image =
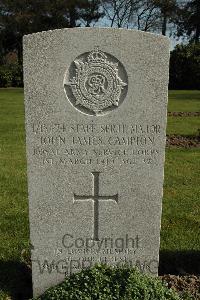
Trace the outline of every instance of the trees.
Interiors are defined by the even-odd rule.
[[[162,35],[166,35],[167,30],[167,26],[169,22],[173,22],[174,16],[177,9],[178,4],[179,0],[102,0],[104,10],[107,18],[110,22],[111,27],[115,26],[120,27],[135,28],[146,31],[161,31]]]
[[[18,55],[18,62],[22,64],[22,39],[23,35],[40,31],[59,28],[80,26],[84,21],[89,27],[91,23],[97,21],[102,15],[99,11],[100,4],[98,0],[58,0],[54,1],[50,0],[28,0],[30,1],[22,0],[0,0],[0,41],[1,39],[0,48],[1,46],[0,53],[1,57],[10,51],[16,51]]]
[[[28,33],[32,31],[32,32],[36,31],[41,24],[46,22],[45,18],[42,14],[42,6],[39,5],[39,1],[36,0],[33,7],[31,0],[28,6],[25,1],[19,0],[14,1],[8,0],[2,0],[0,3],[0,25],[1,23],[0,31],[0,35],[2,42],[3,53],[5,54],[11,51],[17,51],[19,64],[22,60],[22,39],[23,35]],[[43,21],[39,16],[43,17]]]
[[[200,39],[200,1],[198,0],[193,0],[191,1],[187,1],[185,5],[181,8],[179,9],[176,21],[177,27],[177,33],[178,37],[186,35],[189,39],[190,41],[194,41],[195,43],[199,43]]]
[[[135,9],[137,8],[138,4],[141,1],[137,0],[102,0],[102,4],[106,17],[110,22],[110,27],[116,26],[119,28],[124,27],[128,27],[129,22]]]
[[[154,1],[150,0],[143,0],[145,1],[141,1],[141,4],[139,8],[135,13],[135,15],[136,25],[138,30],[149,31],[153,31],[158,29],[159,27],[159,13],[158,8]]]
[[[110,27],[116,26],[119,28],[123,27],[130,28],[135,27],[138,29],[146,31],[155,26],[155,21],[157,18],[156,7],[153,0],[105,0],[101,3],[103,3],[103,7],[107,18],[110,22]]]
[[[111,27],[117,27],[134,28],[145,31],[155,31],[164,35],[170,34],[169,31],[173,25],[173,35],[180,37],[186,37],[192,43],[194,42],[198,47],[200,40],[200,0],[54,0],[0,0],[0,63],[4,64],[7,53],[14,52],[17,54],[19,64],[22,65],[22,39],[23,35],[40,31],[65,27],[90,26],[94,25],[103,15]],[[179,66],[182,66],[183,74],[186,67],[189,74],[191,67],[196,75],[196,70],[191,61],[191,57],[186,63],[181,65],[182,60],[187,60],[189,51],[194,51],[192,44],[187,50],[184,48],[177,48],[172,52],[171,65],[171,81],[170,85],[172,86],[172,77],[175,83],[173,87],[181,86],[181,82],[186,82],[185,79],[178,75],[181,71]],[[199,60],[194,61],[199,66]],[[188,66],[189,60],[193,66]],[[192,82],[185,85],[192,86]],[[192,76],[187,79],[189,83]],[[194,78],[193,82],[196,82]]]
[[[102,10],[100,9],[101,5],[101,1],[99,0],[89,0],[91,1],[87,1],[80,11],[80,18],[85,26],[90,28],[91,24],[95,24],[98,20],[104,16],[104,14]],[[80,4],[80,1],[79,2]]]
[[[154,4],[156,5],[159,10],[159,16],[161,24],[161,29],[162,35],[166,35],[167,27],[168,22],[173,20],[173,18],[176,12],[178,5],[177,0],[154,0]]]
[[[177,45],[173,51],[171,52],[170,65],[170,81],[169,85],[170,89],[199,89],[200,75],[200,43],[196,44],[194,43],[190,43],[192,44],[184,45]]]
[[[22,80],[22,41],[23,35],[40,31],[66,27],[74,27],[83,25],[88,26],[99,19],[103,15],[100,11],[100,0],[42,0],[44,1],[38,0],[0,0],[0,61],[1,65],[0,72],[0,85],[8,86],[10,85],[21,86],[23,81]],[[17,53],[18,60],[18,64],[10,64],[5,61],[5,58],[9,52],[13,52]]]

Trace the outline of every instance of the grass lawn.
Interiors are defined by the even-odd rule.
[[[0,171],[0,209],[3,213],[0,217],[0,259],[17,259],[22,248],[24,248],[27,244],[28,235],[27,198],[26,164],[25,157],[25,144],[24,121],[24,116],[23,95],[22,90],[18,89],[19,90],[9,90],[9,93],[0,89]]]
[[[169,100],[168,111],[173,112],[180,112],[178,111],[185,112],[196,112],[200,111],[200,91],[194,90],[190,91],[186,90],[181,91],[177,90],[178,91],[170,90],[169,93]]]
[[[26,288],[20,269],[21,268],[20,257],[22,249],[28,248],[28,211],[27,190],[25,148],[24,120],[23,89],[0,89],[0,196],[0,299],[10,299],[6,297],[11,295],[17,291],[20,299],[20,292]],[[188,150],[180,149],[171,149],[166,152],[165,176],[163,208],[161,239],[161,249],[168,251],[190,251],[195,250],[200,251],[200,206],[199,201],[200,197],[198,184],[200,165],[200,153],[198,149],[192,149]],[[170,91],[169,111],[199,111],[200,92],[192,91]],[[189,134],[194,134],[198,126],[198,117],[178,118],[169,117],[168,133]]]
[[[168,111],[173,112],[200,112],[200,91],[169,91]],[[170,116],[168,119],[167,130],[167,134],[186,135],[198,135],[198,128],[200,131],[200,118],[198,117],[175,117]]]
[[[200,130],[200,117],[194,116],[182,117],[178,117],[168,116],[167,129],[167,134],[186,135],[198,135]]]
[[[162,225],[161,238],[161,249],[169,251],[177,250],[182,251],[200,250],[200,201],[199,203],[200,195],[199,181],[200,175],[200,153],[199,149],[168,149],[166,152],[165,175],[163,205]]]
[[[23,248],[27,248],[29,235],[28,232],[28,214],[27,191],[26,171],[25,150],[24,117],[23,95],[23,91],[20,89],[5,90],[1,89],[0,92],[0,174],[0,252],[0,299],[9,299],[5,297],[13,293],[15,288],[16,292],[21,287],[22,273],[20,270],[20,255]]]

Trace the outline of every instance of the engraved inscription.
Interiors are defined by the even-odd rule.
[[[118,194],[117,194],[110,196],[100,196],[99,193],[99,176],[100,172],[92,172],[93,178],[93,195],[87,195],[89,196],[83,195],[78,195],[74,194],[74,201],[80,201],[89,200],[93,200],[94,208],[94,229],[93,240],[98,241],[99,241],[99,234],[98,236],[99,230],[99,201],[102,200],[112,200],[116,202],[118,202]]]
[[[32,130],[35,141],[35,145],[32,150],[33,155],[36,163],[47,166],[63,166],[72,165],[76,166],[81,165],[92,165],[94,170],[97,166],[108,166],[106,165],[116,166],[124,164],[131,164],[132,166],[140,164],[157,165],[161,153],[159,143],[161,134],[164,129],[158,124],[137,124],[115,123],[106,124],[101,123],[97,124],[93,123],[63,123],[58,121],[51,123],[32,123]]]
[[[105,113],[118,107],[124,99],[127,91],[127,75],[125,70],[121,63],[117,59],[110,55],[106,54],[97,47],[89,53],[85,53],[75,59],[65,77],[64,82],[65,91],[70,102],[79,110],[85,113],[93,115],[100,115]]]

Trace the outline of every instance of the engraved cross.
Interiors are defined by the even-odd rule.
[[[87,195],[89,196],[83,195],[78,195],[74,194],[74,201],[81,201],[88,200],[92,200],[94,204],[94,228],[93,239],[97,241],[99,240],[99,201],[102,200],[112,200],[118,203],[118,194],[117,194],[110,196],[100,196],[99,193],[99,176],[100,172],[94,172],[90,173],[93,175],[93,195]]]

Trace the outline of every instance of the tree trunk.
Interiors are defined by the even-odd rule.
[[[198,44],[200,40],[200,24],[198,24],[196,28],[195,37],[194,39],[196,44]]]
[[[71,28],[76,27],[76,8],[73,6],[72,6],[69,11],[70,19],[70,26]]]
[[[162,28],[162,35],[166,36],[167,24],[167,17],[165,13],[163,17]]]
[[[18,64],[21,65],[22,65],[23,61],[23,54],[22,43],[22,39],[21,37],[17,44],[17,52]]]

